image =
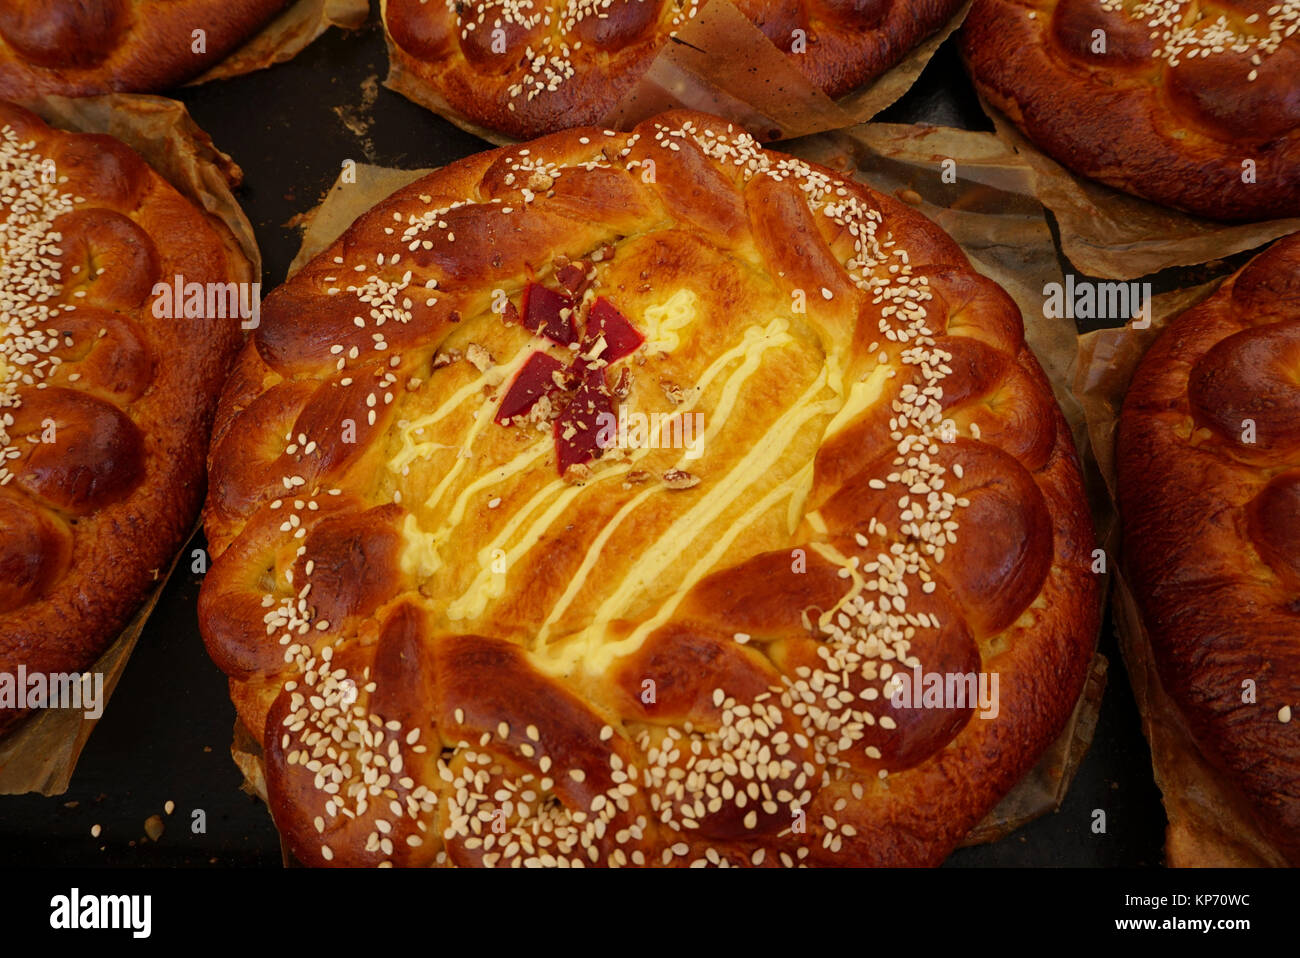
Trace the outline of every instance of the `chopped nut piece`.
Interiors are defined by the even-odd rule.
[[[592,472],[588,464],[576,463],[569,466],[562,477],[565,482],[571,484],[581,484],[590,479]]]
[[[679,469],[672,469],[663,474],[663,482],[669,489],[676,490],[688,489],[698,485],[701,481],[699,477]]]
[[[559,410],[552,402],[550,397],[544,394],[540,397],[529,411],[527,417],[529,422],[546,422],[558,416]]]
[[[481,372],[485,372],[494,365],[494,361],[488,350],[476,343],[470,343],[466,351],[466,358]]]
[[[630,372],[627,368],[623,368],[619,373],[619,377],[612,391],[612,395],[619,400],[623,400],[629,395],[631,387],[631,377]]]
[[[439,353],[434,359],[432,363],[432,369],[438,369],[458,361],[463,357],[458,349],[450,349],[445,352]]]

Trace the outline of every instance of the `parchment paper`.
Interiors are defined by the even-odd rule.
[[[286,283],[308,262],[331,244],[361,215],[396,191],[434,171],[430,169],[401,170],[366,164],[357,164],[355,171],[356,183],[348,183],[340,176],[317,207],[298,219],[298,223],[303,227],[302,245],[287,270]]]
[[[369,14],[369,0],[296,0],[242,46],[186,86],[192,86],[253,72],[293,58],[332,26],[348,29],[357,29],[363,24]]]
[[[109,133],[133,148],[177,189],[207,212],[214,226],[228,230],[247,260],[246,281],[260,277],[261,263],[251,226],[229,190],[240,178],[239,168],[195,125],[182,104],[160,97],[113,93],[105,96],[73,99],[53,96],[24,104],[53,126],[77,132]],[[85,718],[83,711],[47,709],[30,716],[13,733],[0,740],[0,794],[38,793],[55,796],[66,791],[79,755],[98,720]],[[136,614],[101,657],[85,671],[104,674],[103,705],[105,709],[140,634],[179,558],[188,555],[190,537],[166,570],[160,568],[156,585]]]
[[[761,140],[785,139],[848,126],[865,121],[894,103],[915,81],[943,40],[959,27],[969,8],[969,2],[946,24],[878,78],[834,101],[804,77],[784,54],[728,0],[712,0],[663,47],[637,85],[597,125],[625,130],[670,108],[690,108],[721,116],[744,127]],[[407,73],[393,54],[393,43],[385,30],[390,66],[385,85],[489,142],[500,145],[516,141],[467,119],[441,96]]]
[[[1169,821],[1166,846],[1167,864],[1174,867],[1286,866],[1286,861],[1260,833],[1242,799],[1200,752],[1176,708],[1161,685],[1142,618],[1120,568],[1115,569],[1112,611],[1121,650],[1152,755],[1154,777],[1161,790]],[[1125,394],[1140,359],[1162,328],[1173,318],[1211,294],[1220,285],[1218,281],[1154,297],[1151,329],[1135,330],[1130,327],[1102,330],[1079,337],[1073,386],[1087,419],[1090,447],[1111,499],[1111,518],[1104,530],[1104,548],[1116,566],[1120,550],[1120,532],[1114,503],[1116,476],[1114,458],[1116,425]]]
[[[1300,217],[1243,224],[1224,223],[1169,209],[1074,174],[1032,145],[1006,116],[981,99],[982,106],[993,121],[1000,137],[1023,158],[1033,173],[1030,188],[1057,219],[1063,254],[1083,273],[1099,278],[1134,279],[1171,267],[1203,263],[1262,246],[1279,237],[1300,230]]]

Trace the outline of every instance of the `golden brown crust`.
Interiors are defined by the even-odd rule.
[[[165,90],[193,78],[228,55],[283,8],[287,0],[0,0],[0,97],[24,100],[49,94],[83,96],[110,92],[151,92]]]
[[[664,44],[705,5],[697,0],[678,4],[660,0],[472,0],[382,0],[391,59],[470,121],[522,140],[569,127],[599,123],[635,85]],[[834,98],[849,93],[886,71],[958,12],[962,0],[785,0],[779,3],[739,0],[735,5],[784,52],[810,82]]]
[[[990,104],[1007,115],[1038,147],[1075,172],[1154,202],[1221,220],[1254,220],[1300,215],[1300,36],[1300,5],[1296,0],[1227,0],[1205,3],[1188,0],[1157,0],[1137,7],[1131,0],[975,0],[961,33],[961,49],[977,89]]]
[[[3,197],[6,319],[0,322],[0,523],[0,673],[63,673],[87,670],[124,626],[191,530],[202,496],[205,443],[221,382],[242,338],[237,321],[156,318],[151,311],[153,283],[179,274],[194,282],[249,281],[249,266],[230,231],[198,210],[131,150],[109,136],[59,132],[24,110],[0,102],[0,148],[6,153],[6,193]],[[0,712],[0,730],[12,727],[26,712],[8,706]],[[14,210],[15,195],[37,210],[33,220]]]
[[[307,864],[692,864],[937,864],[1035,761],[1075,706],[1099,617],[1092,530],[1070,435],[1005,292],[975,273],[950,238],[902,203],[775,152],[710,116],[672,112],[622,135],[584,128],[462,160],[389,196],[271,297],[222,403],[210,460],[207,530],[215,558],[200,597],[200,625],[246,725],[264,740],[271,811],[294,853]],[[702,415],[701,455],[634,444],[558,470],[602,402],[653,415]],[[922,663],[928,673],[1000,674],[1000,715],[981,719],[959,703],[917,710],[889,701],[890,662]],[[572,291],[575,350],[558,305]],[[527,384],[540,385],[532,408],[516,402]]]
[[[1263,830],[1293,863],[1300,864],[1300,752],[1290,710],[1300,710],[1300,665],[1295,644],[1300,633],[1300,340],[1300,236],[1279,241],[1228,280],[1214,295],[1176,319],[1156,340],[1136,372],[1120,417],[1117,458],[1125,563],[1149,633],[1161,679],[1200,747],[1245,796]]]

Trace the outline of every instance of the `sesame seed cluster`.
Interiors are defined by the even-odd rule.
[[[946,555],[961,542],[962,464],[943,455],[944,380],[954,373],[929,275],[914,265],[910,213],[885,214],[864,189],[796,159],[764,150],[749,134],[683,113],[643,124],[630,134],[585,129],[495,154],[486,178],[448,190],[437,173],[356,224],[375,245],[345,237],[290,284],[312,288],[329,308],[335,341],[321,346],[323,383],[269,457],[257,434],[247,440],[271,469],[294,463],[227,537],[210,525],[216,561],[203,588],[225,629],[251,594],[275,659],[259,658],[266,721],[272,803],[299,856],[312,863],[474,865],[513,867],[802,865],[859,862],[871,856],[862,810],[890,788],[889,736],[901,734],[888,703],[902,672],[933,664],[921,649],[943,647],[949,605],[937,604]],[[767,651],[776,634],[735,630],[715,650],[744,664],[745,683],[721,681],[698,690],[706,714],[652,722],[589,691],[606,683],[647,639],[618,640],[592,609],[596,639],[563,673],[543,664],[578,640],[566,630],[549,639],[497,639],[490,547],[465,517],[501,513],[503,552],[535,545],[516,484],[555,470],[549,432],[578,401],[554,392],[541,417],[493,418],[528,349],[566,355],[607,399],[676,349],[647,329],[628,353],[608,351],[621,334],[583,346],[603,296],[619,308],[615,273],[639,237],[597,238],[581,257],[541,249],[527,267],[527,289],[560,282],[574,297],[542,326],[528,326],[538,306],[507,283],[505,307],[451,279],[462,244],[528,230],[547,215],[568,177],[615,173],[653,197],[678,188],[670,170],[687,153],[726,176],[738,197],[764,181],[793,191],[833,245],[839,276],[823,283],[809,312],[870,317],[855,377],[888,383],[887,455],[869,487],[896,504],[896,523],[873,518],[853,534],[818,535],[813,514],[810,550],[835,567],[836,595],[826,608],[790,609],[791,627],[816,643],[815,659],[784,666]],[[658,485],[637,468],[639,453],[599,456],[541,486],[547,529],[573,525],[588,507],[613,494],[681,516],[726,496],[739,464],[702,459],[686,483],[672,469]],[[333,593],[353,587],[318,547],[324,530],[355,519],[368,536],[403,529],[397,549],[422,549],[358,615]],[[315,465],[337,440],[303,427],[314,401],[338,405],[339,390],[355,390],[368,457],[326,470]],[[541,683],[507,698],[456,698],[456,654],[471,662],[494,655],[499,683]],[[741,563],[753,553],[725,549],[629,624],[648,634],[706,574]],[[773,410],[773,425],[807,405],[825,426],[847,400],[849,384],[831,386],[828,358],[802,400]],[[419,634],[438,663],[428,674],[408,662],[401,680],[385,670],[382,650],[395,632]],[[656,389],[682,408],[713,394],[710,374]],[[394,682],[438,687],[441,705],[401,706]],[[523,430],[504,462],[479,453],[477,444]],[[469,437],[422,433],[459,408]],[[790,487],[778,485],[753,509],[755,518],[788,501]],[[646,214],[657,236],[685,228],[659,208]],[[380,549],[352,537],[341,550],[381,564]],[[457,596],[454,561],[485,566]],[[234,443],[263,427],[243,413],[227,430]],[[577,577],[586,576],[617,523],[609,519]],[[423,532],[425,497],[452,531]],[[739,370],[755,368],[760,352],[735,347]],[[264,336],[279,336],[274,296],[267,306]],[[223,515],[223,475],[215,475],[212,515]],[[626,653],[602,660],[601,647],[630,640]],[[676,545],[649,540],[646,561]],[[251,568],[271,570],[249,592]],[[971,421],[964,441],[979,443],[979,428]],[[511,342],[531,344],[510,362]]]
[[[52,353],[61,343],[48,321],[73,306],[53,302],[60,294],[59,246],[60,234],[51,228],[55,218],[73,209],[78,199],[59,188],[67,179],[59,176],[52,160],[40,156],[33,141],[23,142],[8,124],[0,130],[0,204],[5,214],[0,223],[0,487],[13,481],[7,463],[23,454],[7,431],[14,426],[14,412],[22,403],[23,390],[44,388],[44,382],[62,361]]]
[[[456,17],[461,40],[467,39],[472,33],[517,27],[526,33],[541,28],[546,32],[525,47],[522,59],[524,67],[518,80],[507,87],[511,100],[530,100],[546,91],[555,92],[576,74],[574,59],[583,49],[583,41],[578,35],[578,28],[582,21],[607,19],[617,0],[565,0],[562,4],[546,3],[541,0],[494,0],[481,4],[464,3],[457,0],[445,0],[448,11]],[[660,27],[668,37],[675,36],[680,27],[694,18],[700,7],[698,0],[686,0],[680,3],[662,4],[655,0],[642,0],[663,8]],[[516,109],[512,101],[508,108]]]
[[[962,6],[959,0],[891,0],[882,4],[791,3],[776,9],[761,0],[735,0],[735,10],[701,15],[708,4],[698,0],[387,0],[382,5],[394,80],[400,91],[426,106],[521,140],[580,124],[611,124],[610,114],[623,97],[631,92],[662,50],[674,39],[708,51],[715,62],[740,69],[749,66],[734,55],[763,43],[762,37],[736,37],[736,25],[747,18],[808,82],[832,98],[841,97],[884,73],[952,18]]]
[[[1207,58],[1224,53],[1249,54],[1253,67],[1245,77],[1250,82],[1257,80],[1259,66],[1300,30],[1300,0],[1287,0],[1269,7],[1264,16],[1253,13],[1230,20],[1227,14],[1213,15],[1213,10],[1194,0],[1148,0],[1127,4],[1121,0],[1099,0],[1101,8],[1110,12],[1125,12],[1134,19],[1145,23],[1150,29],[1150,39],[1158,42],[1151,55],[1176,68],[1184,59]]]
[[[162,319],[153,312],[155,286],[162,276],[237,285],[251,270],[232,233],[187,199],[123,142],[108,135],[61,130],[13,103],[0,101],[0,571],[0,673],[89,671],[130,622],[194,528],[201,500],[208,430],[228,368],[244,339],[237,319],[216,322],[182,313]],[[0,736],[22,728],[35,710],[0,709]]]
[[[1013,121],[1036,147],[1075,173],[1151,202],[1202,217],[1222,221],[1260,221],[1300,215],[1300,111],[1293,93],[1300,66],[1300,0],[1269,0],[1248,4],[1184,0],[975,0],[960,35],[961,53],[982,99]]]
[[[285,661],[302,677],[285,682],[283,691],[290,696],[282,733],[289,766],[299,765],[314,775],[313,785],[323,799],[321,814],[314,817],[315,830],[324,833],[327,819],[363,817],[374,805],[373,828],[366,838],[365,851],[393,855],[391,819],[411,818],[422,834],[427,828],[425,818],[432,809],[434,792],[403,774],[403,745],[411,754],[423,754],[428,748],[420,742],[420,728],[403,731],[400,721],[382,719],[365,707],[363,698],[377,689],[366,668],[355,679],[333,661],[334,647],[325,644],[317,654],[310,641],[312,631],[323,633],[332,628],[329,621],[312,614],[310,578],[295,595],[276,603],[273,595],[264,596],[266,634],[278,637]],[[320,499],[274,500],[270,507],[287,516],[280,529],[300,541],[307,532],[301,518],[320,509]],[[417,847],[424,839],[413,833],[405,838],[408,846]],[[333,850],[325,843],[320,848],[325,861],[333,860]],[[293,587],[293,570],[286,570],[286,582]],[[395,786],[402,788],[406,802],[399,801]],[[313,570],[309,561],[304,571],[310,577]],[[306,547],[299,545],[296,554],[302,556]],[[338,495],[339,490],[329,490],[325,496]]]

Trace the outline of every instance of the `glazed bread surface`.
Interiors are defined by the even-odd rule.
[[[972,78],[982,96],[1017,125],[1038,148],[1077,173],[1154,202],[1219,220],[1259,220],[1300,214],[1300,0],[975,0],[961,32],[960,45]]]
[[[179,85],[219,62],[285,7],[287,0],[0,0],[0,97],[22,99],[50,94],[81,96],[112,92],[156,92]]]
[[[206,525],[215,560],[199,597],[202,631],[246,726],[263,741],[271,811],[295,855],[309,865],[937,865],[1031,766],[1069,718],[1082,685],[1099,621],[1092,532],[1070,433],[1025,339],[1017,306],[932,223],[892,198],[756,144],[747,134],[699,113],[669,113],[622,134],[583,128],[467,158],[393,193],[274,293],[223,397],[213,441]],[[938,675],[999,675],[998,714],[984,717],[954,698],[911,709],[893,693],[915,668]],[[604,427],[643,415],[647,429]]]
[[[181,275],[191,282],[249,281],[249,263],[224,225],[217,225],[121,142],[106,135],[74,134],[51,128],[30,112],[0,103],[0,297],[0,674],[84,672],[110,644],[166,569],[196,520],[203,493],[206,442],[220,387],[242,339],[238,319],[157,318],[151,307],[154,283]],[[0,709],[0,729],[12,728],[28,710]]]
[[[1160,677],[1200,748],[1249,804],[1262,830],[1294,864],[1300,864],[1300,745],[1292,712],[1300,709],[1300,385],[1300,237],[1292,236],[1273,245],[1224,283],[1215,294],[1173,321],[1142,359],[1125,401],[1119,424],[1117,462],[1125,564],[1150,637]]]
[[[569,127],[600,123],[640,79],[662,47],[706,5],[698,0],[466,0],[381,0],[391,57],[419,82],[473,122],[521,140]],[[961,0],[736,0],[737,8],[777,46],[810,82],[834,98],[852,91],[885,72],[925,38],[939,30],[962,6]]]

